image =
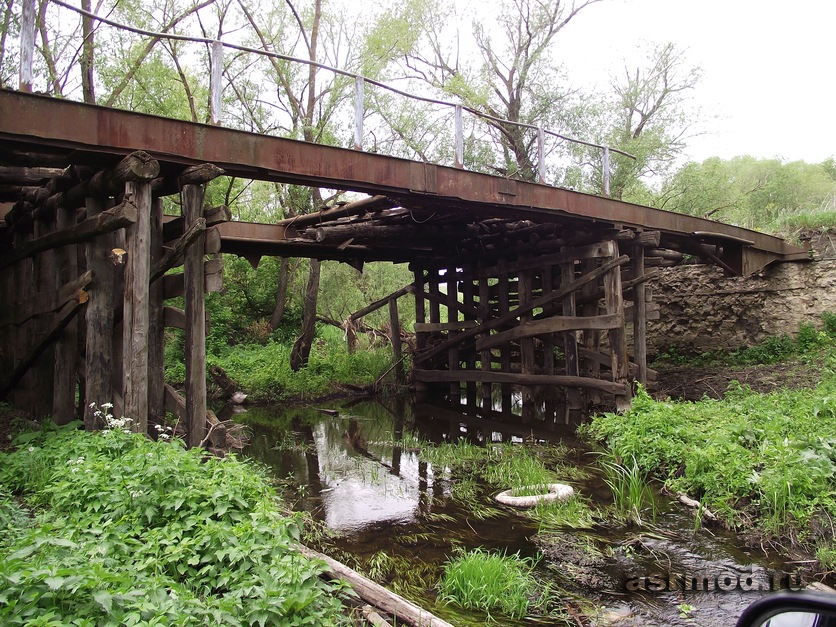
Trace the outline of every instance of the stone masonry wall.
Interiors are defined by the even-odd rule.
[[[817,233],[809,237],[813,252],[811,261],[774,264],[754,276],[726,278],[717,265],[689,265],[663,269],[663,277],[652,285],[652,298],[660,307],[660,320],[648,321],[648,351],[650,356],[674,346],[684,353],[696,353],[719,348],[733,349],[757,344],[769,336],[786,332],[793,335],[804,321],[820,327],[822,312],[836,312],[836,234]]]

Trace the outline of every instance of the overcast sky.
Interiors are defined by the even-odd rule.
[[[675,42],[688,51],[689,62],[703,69],[703,77],[692,96],[706,121],[702,126],[706,134],[690,139],[689,157],[697,161],[712,156],[728,158],[743,154],[818,162],[836,154],[836,0],[607,0],[584,9],[560,35],[559,52],[568,67],[572,81],[579,85],[608,84],[608,72],[624,67],[621,59],[635,57],[637,44]]]

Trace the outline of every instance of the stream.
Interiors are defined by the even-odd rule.
[[[327,552],[456,625],[484,625],[487,615],[436,603],[434,589],[443,565],[457,550],[481,547],[537,559],[534,576],[551,590],[557,610],[547,617],[533,616],[520,621],[493,616],[502,625],[606,625],[631,626],[694,625],[713,627],[732,625],[745,607],[769,590],[798,587],[800,581],[792,565],[759,549],[753,550],[732,533],[716,526],[695,528],[694,512],[660,495],[656,519],[643,527],[596,526],[591,530],[566,529],[538,536],[538,524],[517,510],[496,505],[487,486],[479,486],[478,498],[495,516],[484,519],[451,498],[452,476],[448,469],[435,467],[419,458],[419,445],[463,438],[486,446],[492,443],[560,442],[569,449],[569,461],[586,469],[589,478],[569,483],[594,504],[603,507],[613,501],[588,448],[569,427],[549,431],[530,425],[490,421],[462,408],[428,403],[414,404],[402,397],[380,402],[366,400],[323,404],[315,408],[249,408],[243,417],[252,433],[246,454],[268,466],[287,501],[322,523],[329,532],[323,542]]]

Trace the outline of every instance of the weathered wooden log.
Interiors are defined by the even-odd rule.
[[[187,326],[187,321],[186,312],[182,309],[170,306],[165,306],[163,310],[163,316],[164,326],[167,328],[177,328],[175,329],[185,330]]]
[[[614,268],[603,275],[605,313],[619,317],[621,323],[607,330],[612,353],[612,374],[614,383],[626,385],[629,375],[626,332],[624,326],[624,304],[621,280],[621,272],[618,268]],[[626,386],[626,394],[616,394],[616,407],[620,412],[629,408],[631,391],[630,387]]]
[[[164,255],[159,261],[155,262],[151,270],[150,277],[151,283],[157,280],[161,277],[170,269],[178,265],[183,256],[190,246],[196,241],[198,241],[205,230],[206,223],[204,218],[199,218],[192,223],[184,234],[176,243],[174,247],[164,249]],[[202,241],[201,243],[201,256],[202,254]]]
[[[41,185],[54,178],[63,176],[66,170],[62,168],[38,167],[0,166],[0,184],[35,185]]]
[[[165,423],[164,383],[165,379],[164,372],[165,327],[164,320],[164,284],[160,282],[155,282],[150,284],[149,297],[149,337],[148,378],[149,382],[148,399],[148,415],[149,429],[154,425],[161,425]],[[163,254],[163,242],[162,238],[163,222],[163,199],[157,198],[152,201],[150,256],[152,264],[162,259]]]
[[[151,228],[152,197],[150,185],[145,183],[126,182],[125,195],[130,195],[136,204],[136,222],[127,229],[126,238],[128,254],[124,278],[122,330],[122,353],[129,359],[123,359],[122,390],[125,415],[133,420],[131,427],[135,432],[146,434],[148,429],[148,351],[150,316]]]
[[[126,199],[121,204],[98,215],[88,218],[76,226],[60,231],[53,232],[16,247],[0,259],[0,269],[5,268],[23,259],[52,248],[88,241],[103,234],[108,233],[135,223],[137,219],[137,207],[132,200]]]
[[[404,370],[399,315],[397,301],[397,297],[391,297],[389,301],[390,327],[391,332],[390,339],[393,351],[396,382],[399,386],[405,382],[405,368]]]
[[[450,624],[409,601],[361,575],[350,568],[328,556],[298,544],[296,549],[304,556],[309,559],[323,562],[328,567],[326,571],[329,577],[349,583],[362,600],[396,618],[398,624],[406,623],[415,627],[454,627]]]
[[[53,369],[53,379],[54,383],[52,415],[55,422],[60,425],[66,424],[75,419],[77,414],[75,405],[77,388],[79,321],[78,316],[70,321],[56,342]],[[57,275],[58,280],[65,285],[77,277],[79,256],[77,246],[70,245],[56,250]],[[75,211],[61,208],[57,214],[56,229],[61,230],[75,226]]]
[[[526,386],[551,386],[572,387],[590,389],[617,395],[624,395],[629,394],[629,385],[600,379],[559,375],[550,375],[523,373],[515,373],[495,371],[434,370],[414,369],[412,374],[416,380],[430,383],[468,381],[500,383],[507,383]]]
[[[376,301],[350,315],[348,319],[354,321],[364,317],[382,307],[392,300],[395,300],[408,293],[412,293],[414,290],[414,284],[409,284],[387,296]]]
[[[185,384],[186,406],[187,444],[191,447],[201,447],[207,431],[206,416],[207,409],[206,386],[206,361],[205,342],[206,336],[204,286],[204,238],[205,220],[202,216],[203,212],[204,189],[202,185],[185,184],[181,193],[184,222],[188,229],[199,227],[199,233],[192,247],[186,248],[184,256],[185,310],[186,315],[185,344],[186,380]]]
[[[661,239],[661,233],[658,231],[638,231],[634,244],[646,247],[658,247]]]
[[[376,212],[397,206],[395,202],[384,196],[379,195],[366,198],[334,208],[325,209],[314,213],[297,216],[279,221],[277,224],[285,226],[292,225],[297,228],[301,228],[334,220],[344,217],[348,217],[368,212]]]
[[[211,181],[224,174],[224,170],[216,165],[209,163],[205,163],[189,167],[182,171],[178,177],[178,181],[181,187],[189,185],[202,185]]]
[[[479,323],[475,320],[464,320],[460,321],[443,323],[414,323],[414,329],[415,333],[437,333],[451,331],[451,330],[460,331],[474,327]]]

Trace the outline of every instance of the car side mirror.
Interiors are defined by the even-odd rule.
[[[836,595],[820,594],[801,592],[797,593],[781,592],[757,600],[744,611],[736,623],[737,627],[836,627]]]

